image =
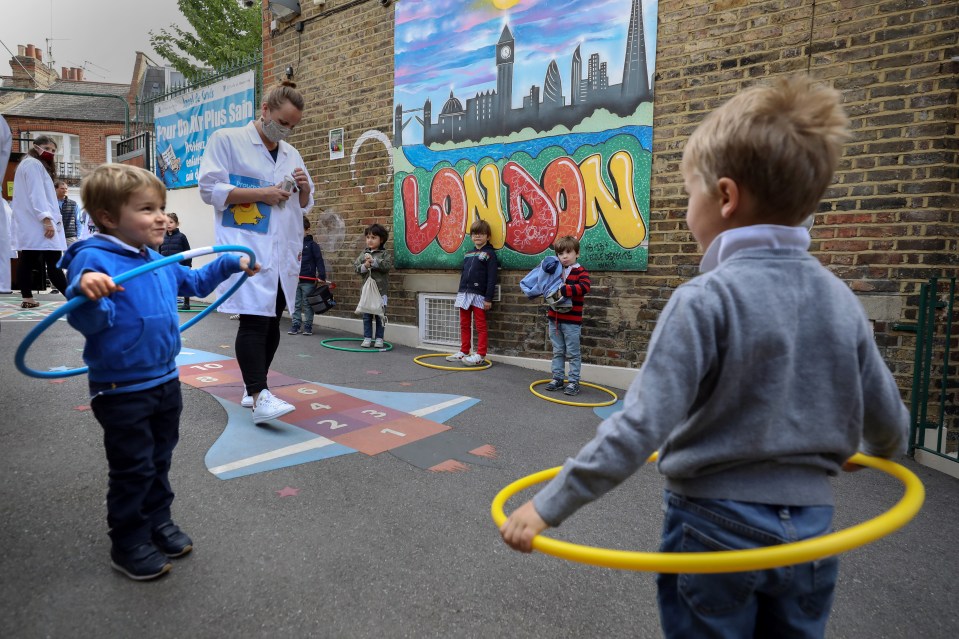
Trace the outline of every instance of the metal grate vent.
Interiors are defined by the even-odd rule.
[[[459,312],[454,305],[456,296],[452,295],[432,294],[420,294],[419,299],[419,317],[420,339],[422,343],[432,343],[446,345],[459,346]]]

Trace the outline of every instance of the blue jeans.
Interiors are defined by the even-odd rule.
[[[373,324],[375,318],[375,338],[382,339],[384,335],[384,328],[381,316],[368,313],[364,313],[362,317],[363,321],[364,338],[372,339],[374,335],[373,330]]]
[[[561,380],[565,378],[572,383],[580,382],[581,364],[581,350],[580,346],[581,324],[563,323],[558,323],[554,320],[549,320],[549,332],[553,350],[553,354],[551,370],[553,379]],[[567,357],[570,361],[568,379],[565,373],[565,361]]]
[[[307,296],[313,292],[316,286],[315,282],[305,281],[301,281],[298,283],[292,319],[292,328],[299,329],[302,321],[304,328],[312,328],[314,312],[307,300]]]
[[[685,637],[724,638],[757,637],[820,638],[824,636],[838,573],[838,557],[831,557],[817,561],[774,569],[720,574],[661,574],[657,576],[658,598],[662,626],[667,639]],[[664,502],[665,515],[661,547],[661,552],[696,552],[753,548],[792,542],[830,533],[833,510],[832,506],[778,506],[725,500],[688,498],[666,491]]]

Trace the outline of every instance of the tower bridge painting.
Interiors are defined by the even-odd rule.
[[[470,243],[467,229],[478,218],[491,223],[493,244],[504,268],[530,269],[542,259],[558,236],[573,235],[581,239],[583,264],[594,270],[645,270],[647,262],[652,129],[652,85],[657,5],[655,1],[611,0],[588,2],[525,0],[501,11],[502,2],[439,0],[396,4],[394,123],[394,229],[396,261],[401,267],[458,268]]]

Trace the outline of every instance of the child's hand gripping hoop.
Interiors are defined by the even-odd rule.
[[[37,338],[52,324],[79,306],[90,301],[86,296],[78,295],[49,315],[28,333],[18,348],[15,355],[15,363],[18,370],[26,375],[39,378],[58,378],[84,374],[88,371],[87,367],[58,371],[40,371],[29,368],[25,363],[26,352]],[[237,245],[217,245],[219,246],[202,247],[179,253],[145,264],[113,278],[115,284],[121,284],[134,278],[162,267],[211,253],[228,252],[232,251],[244,253],[250,257],[251,269],[255,262],[255,254],[250,248]],[[249,276],[245,272],[226,293],[200,313],[179,327],[182,333],[212,312],[235,292]]]
[[[901,465],[888,460],[857,453],[848,462],[880,470],[898,479],[906,487],[903,496],[892,508],[876,517],[846,529],[803,541],[754,549],[692,553],[669,553],[624,551],[580,545],[553,539],[539,535],[533,538],[531,547],[541,552],[572,561],[611,568],[662,573],[720,573],[759,570],[803,563],[838,554],[875,541],[901,528],[917,514],[924,501],[924,487],[916,475]],[[549,480],[559,472],[562,467],[555,467],[527,476],[508,485],[495,496],[491,506],[492,518],[498,528],[507,519],[502,507],[510,497],[530,486]],[[657,459],[654,453],[648,461]]]

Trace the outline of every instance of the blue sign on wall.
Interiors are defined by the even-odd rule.
[[[157,174],[169,189],[196,186],[200,161],[208,138],[216,130],[223,127],[243,126],[252,121],[255,113],[255,80],[253,70],[245,73],[156,104],[154,110]]]

